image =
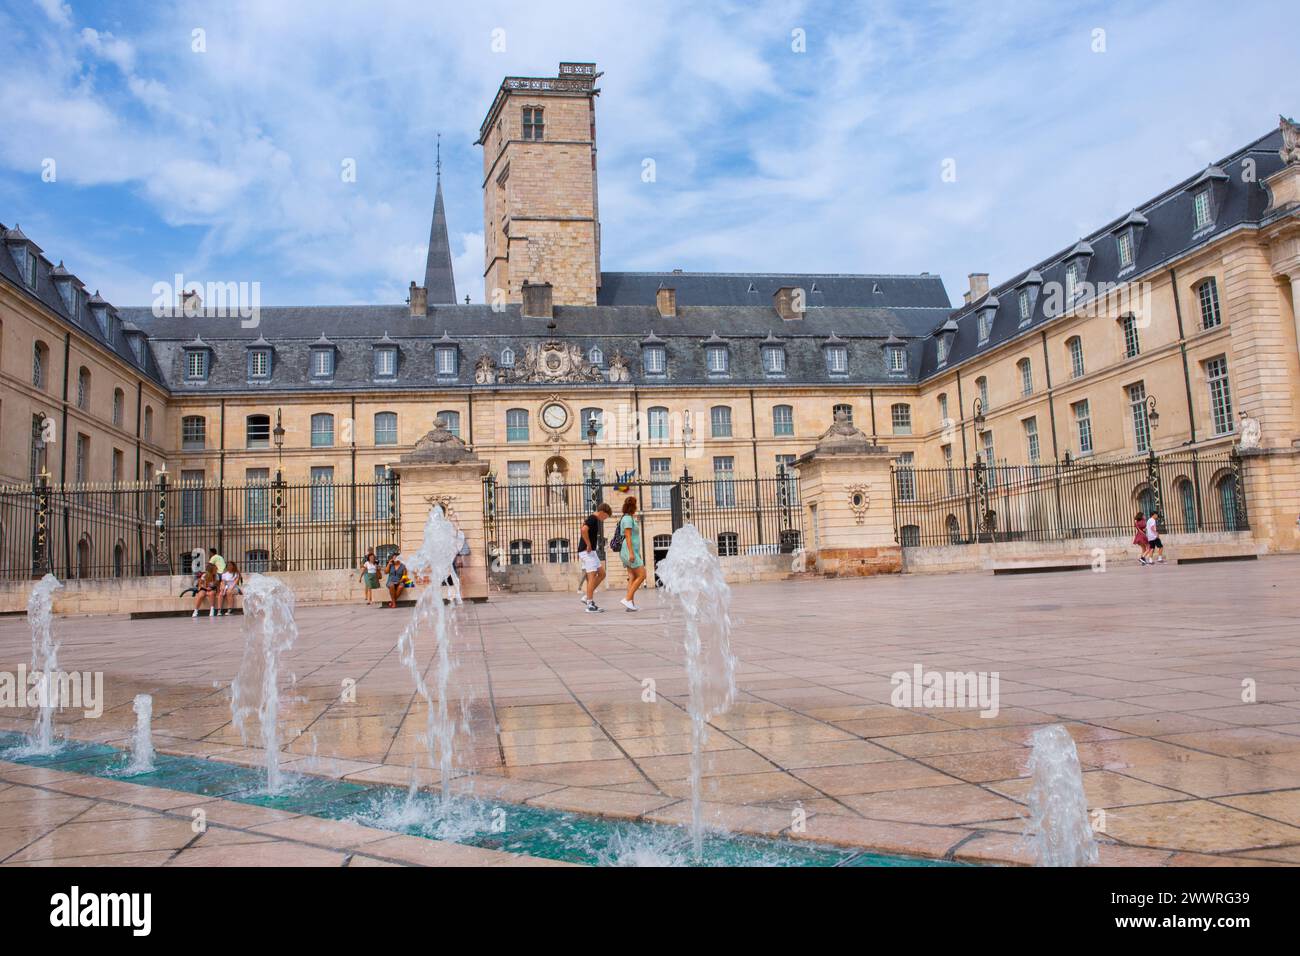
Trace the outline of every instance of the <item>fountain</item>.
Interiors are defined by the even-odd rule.
[[[243,587],[245,627],[245,644],[239,672],[232,684],[232,716],[244,742],[248,743],[247,720],[255,714],[260,728],[260,742],[266,753],[266,791],[274,795],[282,788],[282,772],[280,768],[279,715],[279,667],[281,654],[293,645],[299,635],[294,618],[295,604],[293,591],[275,577],[252,573]]]
[[[53,592],[62,588],[62,584],[51,574],[47,574],[33,587],[29,596],[27,612],[32,641],[32,677],[37,680],[38,701],[33,730],[25,749],[32,754],[47,754],[56,750],[53,729],[53,715],[58,706],[56,698],[58,686],[58,655],[59,643],[53,636],[52,623]]]
[[[700,859],[703,843],[703,828],[701,790],[702,756],[709,721],[728,710],[734,701],[736,660],[730,649],[730,593],[719,560],[693,525],[686,524],[674,532],[668,554],[655,568],[664,590],[681,616],[686,657],[692,737],[690,768],[692,803],[691,835],[696,859]]]
[[[432,765],[438,767],[441,784],[441,798],[444,808],[450,799],[456,727],[448,706],[449,679],[456,665],[451,653],[458,627],[453,607],[461,603],[459,581],[454,569],[454,560],[460,548],[457,528],[445,515],[441,505],[435,505],[429,512],[420,547],[407,563],[410,574],[426,579],[426,583],[409,620],[399,637],[398,646],[401,662],[409,669],[417,692],[426,703],[426,722],[425,741]],[[435,678],[436,700],[424,678],[417,657],[416,638],[421,631],[431,627],[435,638]],[[444,600],[443,582],[449,578],[451,582],[449,597],[451,608]],[[415,781],[413,776],[410,799],[415,797]]]
[[[1028,797],[1031,816],[1024,836],[1034,850],[1037,866],[1080,866],[1098,863],[1098,847],[1089,821],[1086,798],[1075,743],[1065,727],[1058,724],[1037,729],[1031,737],[1032,750],[1027,766],[1033,781]]]
[[[133,698],[133,710],[137,718],[136,727],[132,742],[131,759],[121,772],[124,777],[154,772],[155,768],[155,754],[151,737],[151,722],[153,707],[152,695],[140,694]]]

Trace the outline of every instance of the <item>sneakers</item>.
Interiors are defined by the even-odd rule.
[[[209,617],[215,617],[216,613],[215,608],[210,608],[209,613]]]
[[[192,619],[197,619],[199,616],[199,612],[196,608],[191,615]]]
[[[585,607],[585,611],[588,613],[602,613],[603,611],[596,605],[594,601],[584,601]]]
[[[1161,556],[1157,558],[1157,563],[1165,563],[1165,557]]]
[[[619,602],[630,612],[634,612],[639,611],[639,608],[631,601],[627,599],[623,599]]]

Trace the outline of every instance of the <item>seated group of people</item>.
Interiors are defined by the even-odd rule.
[[[194,586],[195,596],[192,618],[199,618],[201,604],[206,600],[209,606],[209,616],[229,615],[235,608],[236,598],[241,592],[242,575],[236,563],[225,559],[215,549],[211,549],[203,571],[198,573]]]

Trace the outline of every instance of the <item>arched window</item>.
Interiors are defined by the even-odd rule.
[[[529,442],[529,414],[527,409],[520,408],[508,409],[506,415],[507,442]]]
[[[246,447],[250,449],[265,448],[269,447],[271,442],[271,426],[269,416],[264,414],[247,415],[246,422]]]
[[[907,435],[912,433],[912,425],[910,405],[905,403],[896,403],[891,406],[891,421],[893,434],[900,435]]]
[[[509,347],[505,347],[500,354],[500,367],[505,368],[513,368],[515,364],[515,352]]]
[[[732,438],[732,411],[730,407],[721,405],[711,407],[710,413],[711,435],[715,438]]]
[[[316,413],[311,416],[310,423],[310,443],[312,447],[330,447],[334,445],[334,416],[329,413]]]
[[[1027,396],[1032,394],[1034,390],[1033,378],[1031,360],[1028,358],[1022,358],[1017,364],[1017,368],[1019,372],[1020,376],[1022,395]]]
[[[90,401],[91,378],[91,374],[87,368],[83,366],[79,369],[77,379],[77,406],[83,410],[88,410]]]
[[[122,389],[118,388],[114,389],[112,412],[112,421],[115,426],[121,426],[123,422],[125,396]]]
[[[1222,531],[1238,531],[1242,517],[1238,512],[1236,492],[1237,488],[1236,479],[1230,472],[1222,476],[1216,483],[1216,487],[1222,519]]]
[[[948,398],[946,393],[940,393],[937,398],[938,409],[941,427],[947,428],[949,420],[949,411]]]
[[[667,442],[669,438],[669,415],[667,407],[657,406],[648,409],[647,414],[647,437],[650,442]]]
[[[603,365],[604,360],[603,351],[598,347],[593,346],[588,353],[588,360],[590,364],[597,366]]]
[[[206,422],[204,416],[183,416],[181,425],[182,450],[201,450],[205,448],[206,440]]]
[[[527,565],[532,563],[532,544],[531,540],[520,539],[511,541],[510,545],[509,562],[512,565]]]
[[[154,416],[152,407],[147,406],[144,411],[143,422],[143,436],[144,440],[152,440],[153,430],[153,422]]]
[[[88,534],[83,534],[77,543],[76,550],[77,561],[76,568],[78,578],[89,578],[92,574],[92,543]]]
[[[444,410],[437,413],[436,418],[441,419],[446,430],[456,437],[460,437],[460,412],[453,410]]]
[[[794,435],[793,408],[789,405],[776,405],[773,409],[773,435],[778,436],[790,436]]]
[[[398,443],[397,414],[393,412],[377,412],[374,417],[374,445],[394,445]]]
[[[1195,492],[1192,482],[1185,477],[1178,479],[1175,483],[1175,499],[1178,504],[1182,525],[1182,530],[1186,533],[1194,533],[1197,529],[1197,510],[1195,498]]]
[[[33,374],[32,378],[33,386],[39,389],[44,389],[48,378],[49,352],[48,346],[44,342],[38,341],[33,346]]]
[[[975,384],[980,402],[983,409],[987,411],[990,406],[988,382],[986,377],[981,376],[976,379]]]
[[[960,544],[962,538],[960,525],[959,521],[955,515],[949,514],[946,519],[945,528],[948,538],[950,544],[955,545]]]
[[[833,419],[837,418],[842,411],[845,415],[848,423],[853,423],[853,408],[851,404],[846,403],[836,404],[833,408]]]
[[[1150,516],[1157,506],[1154,491],[1150,485],[1145,485],[1136,491],[1137,507],[1145,516]]]
[[[547,559],[549,563],[568,563],[571,559],[571,551],[569,538],[553,538],[548,543]]]
[[[719,557],[738,556],[738,534],[734,532],[721,532],[717,538],[717,549]]]
[[[125,572],[125,544],[119,539],[114,547],[113,558],[113,576],[117,578],[123,577]]]
[[[1081,378],[1085,373],[1084,353],[1081,339],[1076,335],[1067,340],[1066,345],[1070,360],[1071,374],[1072,378]]]

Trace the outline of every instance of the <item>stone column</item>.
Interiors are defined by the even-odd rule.
[[[891,457],[887,447],[876,445],[840,411],[830,429],[820,437],[815,448],[796,460],[805,521],[805,545],[808,569],[829,576],[858,576],[902,572],[902,550],[894,538],[890,467]]]
[[[413,449],[388,466],[399,475],[400,515],[400,547],[404,556],[409,557],[420,545],[430,509],[440,504],[466,537],[470,553],[464,557],[460,576],[462,595],[465,600],[487,600],[488,594],[482,496],[482,480],[489,468],[488,463],[478,458],[462,440],[447,431],[443,422],[438,419],[434,428],[416,443]]]

